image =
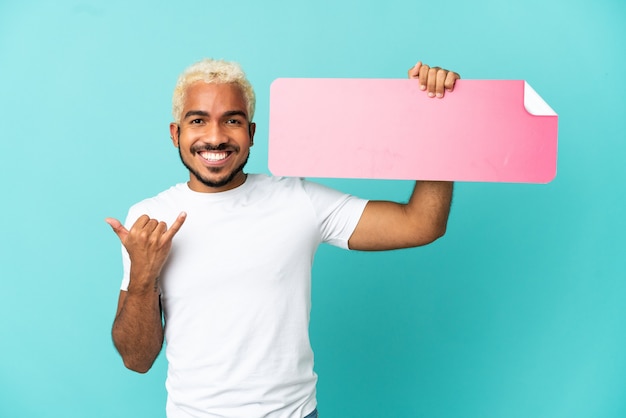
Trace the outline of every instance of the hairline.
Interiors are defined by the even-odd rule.
[[[237,86],[243,97],[249,122],[252,122],[255,110],[256,99],[254,89],[239,64],[235,62],[229,62],[222,60],[205,59],[190,66],[181,73],[174,89],[172,104],[172,111],[175,122],[179,124],[182,120],[182,113],[186,99],[188,89],[195,83],[202,82],[209,84],[232,84]]]

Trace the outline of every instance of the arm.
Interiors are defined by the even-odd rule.
[[[145,215],[139,218],[129,232],[117,219],[107,218],[106,222],[111,226],[128,252],[131,260],[130,279],[128,290],[120,292],[117,311],[112,330],[112,335],[115,346],[122,357],[126,367],[137,372],[144,373],[150,369],[163,345],[163,328],[159,292],[159,276],[171,248],[172,239],[187,217],[183,212],[176,220],[169,230],[163,222],[159,222]]]
[[[367,204],[355,230],[349,240],[348,245],[350,249],[361,250],[386,250],[421,246],[432,242],[445,234],[452,197],[453,182],[443,182],[417,181],[408,203],[404,204],[386,201],[371,201]]]
[[[453,182],[417,181],[410,199],[406,204],[384,201],[370,201],[365,208],[360,220],[348,243],[349,248],[359,250],[385,250],[421,246],[432,242],[445,234],[452,198]],[[409,78],[418,79],[422,90],[426,90],[429,97],[442,98],[446,91],[452,92],[455,81],[460,78],[459,74],[436,67],[431,68],[419,62],[408,71]]]
[[[113,343],[122,357],[125,365],[128,369],[141,373],[147,372],[152,366],[162,347],[163,341],[163,327],[158,290],[149,294],[137,294],[132,292],[120,291],[117,311],[112,330]]]

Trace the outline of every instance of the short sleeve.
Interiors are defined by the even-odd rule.
[[[320,184],[305,180],[302,180],[304,189],[311,201],[319,224],[322,237],[322,241],[341,248],[348,249],[348,241],[355,229],[360,219],[364,209],[368,201],[336,190]]]

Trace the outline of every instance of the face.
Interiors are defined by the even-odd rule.
[[[234,84],[220,84],[197,82],[187,88],[180,124],[170,123],[170,133],[174,144],[179,150],[180,158],[190,173],[189,188],[199,192],[219,192],[232,189],[244,183],[246,177],[243,170],[249,156],[249,150],[253,143],[255,124],[249,122],[244,97],[239,87]]]

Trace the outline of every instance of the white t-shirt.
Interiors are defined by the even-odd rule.
[[[325,242],[345,248],[359,220],[367,201],[298,178],[280,178],[263,175],[248,175],[246,182],[239,187],[222,193],[200,193],[190,190],[185,182],[135,205],[129,211],[125,226],[129,229],[138,217],[145,214],[171,225],[181,211],[187,212],[187,219],[173,241],[171,252],[161,274],[161,295],[165,320],[166,353],[169,365],[166,386],[168,391],[167,414],[169,418],[209,417],[276,418],[302,418],[316,408],[315,389],[317,377],[313,370],[313,357],[308,334],[310,312],[311,271],[314,255],[319,244]],[[124,268],[123,291],[128,287],[130,265],[128,256],[123,248]]]

